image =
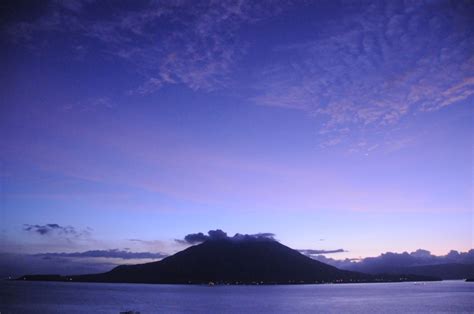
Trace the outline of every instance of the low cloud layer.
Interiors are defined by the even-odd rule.
[[[29,254],[24,254],[0,252],[0,279],[7,278],[15,278],[27,274],[49,274],[72,275],[93,273],[106,272],[119,265],[143,263],[158,260],[169,256],[165,253],[141,252],[132,252],[127,250],[113,249],[109,250],[92,250],[81,252],[74,252],[68,253],[62,252]]]
[[[343,249],[327,250],[326,250],[306,249],[300,249],[299,252],[303,254],[311,257],[315,255],[324,254],[329,254],[347,252]]]
[[[0,279],[9,278],[9,277],[14,278],[27,274],[51,274],[70,275],[105,272],[110,270],[118,264],[111,259],[106,260],[102,259],[89,260],[73,258],[57,257],[43,258],[45,256],[37,255],[6,253],[0,253]]]
[[[410,253],[407,252],[399,253],[388,252],[376,257],[368,257],[360,260],[356,259],[350,259],[338,260],[326,257],[322,255],[313,255],[311,257],[317,260],[334,266],[343,269],[371,273],[375,273],[390,272],[409,267],[429,265],[435,265],[452,263],[463,264],[474,264],[474,249],[472,249],[467,252],[460,252],[453,250],[445,255],[437,256],[426,250],[420,249]]]
[[[45,257],[43,258],[62,257],[87,258],[109,258],[132,259],[161,259],[169,255],[160,252],[156,253],[146,252],[132,252],[125,250],[113,249],[108,250],[91,250],[83,252],[63,253],[46,253],[36,254],[36,256]]]
[[[182,239],[176,239],[176,242],[183,244],[192,245],[204,242],[210,240],[228,239],[234,241],[254,240],[271,241],[275,241],[275,234],[271,233],[244,234],[237,233],[231,237],[227,235],[227,233],[219,229],[214,230],[207,231],[207,235],[201,232],[197,233],[188,234]]]

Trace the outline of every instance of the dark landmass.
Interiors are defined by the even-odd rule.
[[[395,274],[399,274],[401,273],[417,275],[438,277],[444,280],[466,279],[467,278],[474,277],[474,264],[450,263],[446,263],[444,264],[440,264],[422,265],[401,267],[396,265],[387,265],[382,268],[371,268],[367,266],[361,267],[357,265],[349,270],[373,274],[382,273]]]
[[[18,278],[18,280],[40,281],[66,281],[66,280],[65,276],[55,274],[53,275],[29,275]]]
[[[391,273],[391,274],[402,273],[407,273],[440,277],[443,279],[462,279],[474,277],[473,267],[474,263],[474,249],[464,252],[460,252],[452,250],[446,255],[437,256],[426,250],[420,249],[410,253],[406,252],[401,253],[387,252],[375,257],[368,257],[355,262],[349,259],[339,260],[320,255],[308,255],[317,260],[342,269],[370,274]]]
[[[404,268],[403,271],[404,273],[408,273],[416,275],[430,276],[437,277],[448,280],[451,279],[463,279],[470,278],[474,277],[474,264],[460,264],[453,263],[449,264],[430,265],[420,266],[416,266]]]
[[[312,259],[273,240],[249,239],[237,241],[231,238],[225,238],[216,240],[209,240],[198,245],[190,247],[160,261],[143,264],[119,266],[110,271],[105,273],[75,276],[29,275],[18,278],[20,280],[44,280],[86,282],[143,283],[178,284],[206,284],[210,283],[219,284],[300,284],[333,283],[378,282],[422,281],[441,280],[434,277],[415,275],[405,275],[391,274],[373,275],[343,270]]]
[[[473,278],[469,278],[464,281],[468,282],[474,282],[474,276]]]

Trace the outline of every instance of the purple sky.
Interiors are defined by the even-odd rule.
[[[374,256],[386,251],[401,252],[424,248],[436,254],[446,254],[451,249],[466,251],[473,247],[473,198],[474,4],[468,1],[386,2],[317,1],[311,4],[256,1],[163,1],[83,1],[8,1],[1,4],[1,48],[0,167],[0,229],[2,253],[26,254],[112,250],[171,254],[184,247],[175,241],[186,234],[220,228],[229,234],[271,232],[284,244],[298,249],[345,250],[333,258]]]

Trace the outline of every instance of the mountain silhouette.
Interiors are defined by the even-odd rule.
[[[119,266],[106,273],[74,276],[50,276],[52,280],[98,282],[149,283],[184,284],[206,284],[210,283],[221,284],[285,284],[308,283],[398,281],[409,281],[436,280],[436,278],[420,276],[404,275],[372,275],[342,270],[312,259],[274,240],[248,239],[238,241],[232,238],[225,238],[216,240],[209,240],[181,251],[160,261],[143,264]],[[24,276],[19,279],[28,280],[49,280],[44,277]]]

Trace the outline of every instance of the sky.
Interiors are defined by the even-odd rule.
[[[94,258],[117,259],[117,252],[153,254],[130,256],[124,259],[159,258],[187,247],[180,240],[186,235],[216,229],[232,234],[274,233],[276,239],[295,249],[332,251],[330,258],[363,258],[387,252],[415,251],[421,248],[441,256],[454,249],[464,253],[473,247],[473,199],[474,5],[472,1],[116,1],[72,0],[68,1],[1,1],[0,145],[0,254],[82,253],[96,251]]]

